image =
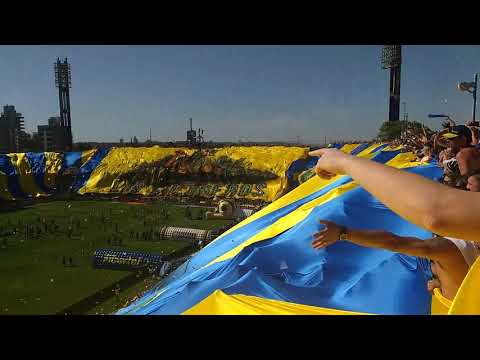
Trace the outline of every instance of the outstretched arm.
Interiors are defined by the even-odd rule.
[[[361,246],[377,248],[383,249],[418,257],[427,258],[431,260],[443,261],[449,257],[451,250],[456,251],[455,246],[448,241],[442,238],[434,238],[423,240],[413,237],[402,237],[386,231],[348,229],[346,233],[346,240]],[[341,227],[335,223],[328,221],[320,221],[321,224],[325,225],[324,229],[314,235],[312,245],[314,249],[320,249],[332,244],[338,240],[341,231]]]
[[[369,192],[393,211],[409,221],[421,227],[438,234],[480,242],[480,193],[473,193],[448,187],[418,175],[410,173],[366,159],[346,154],[336,149],[321,149],[310,152],[309,156],[321,156],[314,171],[321,177],[328,178],[338,174],[348,174]]]

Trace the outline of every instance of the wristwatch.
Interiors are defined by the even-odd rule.
[[[346,241],[347,240],[348,230],[346,227],[342,226],[340,228],[339,240],[344,241]]]

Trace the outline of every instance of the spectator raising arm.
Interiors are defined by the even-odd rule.
[[[320,221],[321,224],[325,225],[325,228],[314,235],[312,243],[313,248],[317,250],[330,245],[339,240],[340,234],[344,234],[345,240],[363,246],[377,248],[433,260],[443,261],[449,257],[449,252],[459,252],[454,244],[443,238],[433,238],[424,240],[413,237],[402,237],[386,231],[345,229],[333,222],[329,221]],[[460,255],[460,260],[463,260]]]
[[[316,156],[320,157],[315,169],[318,176],[328,178],[338,174],[348,174],[369,192],[388,207],[401,216],[413,223],[436,234],[480,242],[480,193],[473,193],[451,188],[427,179],[421,176],[404,171],[366,159],[346,154],[336,149],[319,149],[309,153],[310,156]]]

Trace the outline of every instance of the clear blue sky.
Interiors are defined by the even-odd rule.
[[[204,127],[207,140],[272,140],[295,141],[298,135],[303,142],[323,142],[323,138],[371,138],[376,136],[379,125],[388,118],[388,99],[389,73],[380,66],[381,46],[112,46],[0,46],[0,105],[12,104],[25,116],[26,128],[30,132],[49,118],[58,114],[58,93],[54,85],[53,64],[57,57],[68,57],[72,67],[71,107],[74,141],[118,141],[122,136],[127,142],[134,134],[141,140],[147,139],[151,127],[153,140],[184,140],[189,117],[193,118],[195,128]],[[404,46],[401,91],[411,120],[423,121],[430,127],[440,123],[426,118],[429,112],[445,112],[462,123],[471,117],[472,96],[456,91],[457,81],[472,81],[474,72],[480,72],[480,46]]]

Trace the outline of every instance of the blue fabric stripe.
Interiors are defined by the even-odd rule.
[[[48,194],[53,192],[53,190],[47,187],[44,182],[44,178],[46,170],[46,161],[44,153],[39,153],[27,152],[26,157],[29,164],[35,180],[36,185],[44,192]]]
[[[110,149],[108,148],[99,148],[90,159],[81,167],[72,187],[76,192],[85,185],[89,178],[91,174],[95,169],[108,154]]]
[[[391,160],[396,156],[401,153],[401,150],[395,150],[393,151],[381,151],[371,159],[371,160],[384,164]]]
[[[375,152],[383,150],[386,147],[390,145],[388,144],[383,144],[370,151],[370,153],[375,153]]]
[[[80,165],[81,164],[76,164],[81,160],[82,152],[66,152],[65,151],[64,156],[65,167],[71,167]]]
[[[289,181],[293,181],[295,174],[296,174],[300,173],[315,166],[318,160],[318,157],[313,157],[309,156],[305,159],[300,159],[293,161],[291,165],[289,167],[286,173],[286,175]]]
[[[356,188],[329,202],[315,208],[308,217],[287,231],[269,240],[255,243],[245,248],[235,257],[203,269],[183,274],[174,273],[166,291],[148,305],[135,309],[147,301],[161,289],[156,288],[127,308],[120,310],[117,314],[178,314],[190,308],[208,296],[216,289],[221,289],[230,294],[243,294],[329,308],[384,314],[430,314],[430,295],[426,290],[426,282],[431,276],[428,261],[377,249],[364,248],[347,242],[340,242],[316,253],[311,247],[311,235],[320,229],[319,219],[332,220],[344,225],[367,229],[384,229],[400,235],[416,236],[423,239],[430,237],[431,233],[417,227],[398,216],[361,188]],[[441,169],[433,165],[411,167],[405,170],[433,179],[441,175]]]
[[[341,148],[345,145],[344,144],[336,143],[332,144],[330,144],[329,147],[332,148],[340,149]]]
[[[66,169],[71,167],[76,166],[80,167],[82,165],[80,163],[82,152],[64,152],[64,155],[60,171],[59,170],[59,175],[63,174]]]
[[[315,209],[309,217],[286,232],[272,239],[250,245],[234,258],[193,273],[171,284],[169,289],[150,304],[134,312],[136,314],[179,314],[198,303],[219,288],[230,294],[243,294],[329,308],[384,314],[428,314],[430,310],[430,297],[424,285],[431,275],[426,262],[421,259],[391,253],[383,250],[363,248],[350,243],[339,243],[319,252],[312,251],[310,244],[312,234],[321,228],[318,219],[324,219],[359,228],[386,228],[398,234],[429,238],[431,234],[410,224],[387,209],[364,190],[359,188]],[[119,314],[127,313],[143,301],[138,301],[128,308],[121,310]],[[437,170],[424,168],[423,175],[433,175]],[[146,300],[156,292],[149,292],[142,300]],[[282,268],[282,263],[286,263],[287,269]]]
[[[226,252],[232,249],[253,236],[282,217],[301,206],[323,195],[337,187],[352,181],[351,177],[347,176],[341,178],[316,192],[294,202],[280,209],[274,211],[241,227],[226,235],[221,239],[214,242],[197,254],[183,267],[176,270],[180,273],[187,274],[204,266]],[[382,163],[384,163],[390,160],[400,153],[400,151],[390,151],[385,153],[381,152],[373,157],[372,160]],[[169,278],[165,283],[170,283]]]
[[[369,147],[370,145],[370,143],[365,143],[356,147],[350,154],[352,155],[356,155],[358,154]]]
[[[221,239],[212,243],[192,258],[190,260],[183,271],[187,274],[200,268],[206,265],[221,255],[231,250],[275,222],[282,217],[293,211],[304,204],[321,196],[333,189],[347,183],[352,181],[351,177],[345,176],[333,183],[310,195],[286,206],[280,209],[274,211],[226,235]]]

